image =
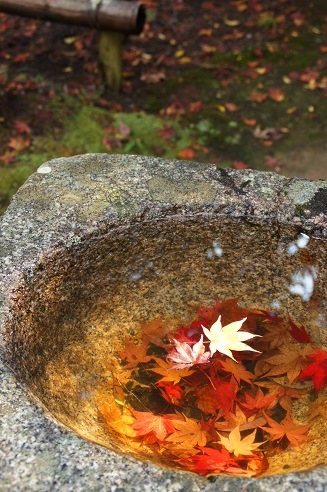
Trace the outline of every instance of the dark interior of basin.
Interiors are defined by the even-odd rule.
[[[15,301],[8,325],[7,338],[8,357],[15,372],[51,415],[83,437],[117,451],[126,453],[137,458],[158,461],[149,452],[121,439],[113,430],[104,429],[96,404],[98,388],[106,388],[110,393],[113,382],[111,368],[126,337],[138,341],[141,320],[152,320],[156,318],[190,320],[194,318],[194,306],[209,305],[216,299],[240,298],[239,304],[249,309],[274,310],[306,326],[316,343],[323,345],[326,340],[326,241],[292,225],[248,217],[235,218],[201,214],[191,217],[181,216],[146,222],[139,222],[126,227],[110,229],[103,225],[94,233],[83,236],[76,244],[61,246],[43,258],[34,274],[26,277],[15,294]],[[325,446],[326,424],[318,417],[313,424],[313,433],[322,438],[303,444],[300,452],[291,450],[272,460],[267,474],[303,470],[326,462]]]

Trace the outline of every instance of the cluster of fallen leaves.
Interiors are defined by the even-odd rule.
[[[297,447],[315,437],[307,434],[311,424],[297,421],[293,414],[292,401],[310,393],[311,404],[308,411],[308,420],[319,415],[318,393],[327,382],[327,352],[316,346],[303,326],[299,327],[291,319],[287,320],[273,313],[259,310],[252,311],[239,307],[237,298],[222,302],[216,301],[213,307],[199,309],[197,318],[189,324],[171,331],[160,318],[142,325],[142,343],[135,344],[126,339],[125,348],[119,354],[120,368],[113,378],[113,390],[111,399],[99,392],[99,411],[106,429],[150,447],[152,452],[173,465],[204,475],[224,473],[240,476],[258,476],[269,467],[269,457],[283,451],[289,446]]]

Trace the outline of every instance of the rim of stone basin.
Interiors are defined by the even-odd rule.
[[[52,160],[42,165],[18,192],[0,222],[0,291],[1,373],[3,381],[0,398],[3,426],[2,437],[5,451],[1,461],[0,488],[7,490],[167,490],[214,490],[217,486],[190,473],[164,469],[119,455],[83,440],[51,420],[30,399],[13,375],[6,357],[4,326],[12,311],[12,294],[22,282],[31,278],[42,260],[62,248],[69,248],[103,228],[127,227],[141,221],[163,220],[168,217],[208,214],[216,216],[241,217],[250,222],[271,221],[290,224],[318,240],[326,241],[327,233],[326,203],[327,199],[327,182],[283,177],[272,173],[220,169],[213,165],[182,161],[170,161],[150,157],[97,154]],[[325,482],[325,466],[304,472],[256,479],[242,479],[224,476],[215,478],[224,490],[240,490],[251,482],[251,490],[267,490],[276,485],[280,490],[298,490],[302,486],[318,491]]]

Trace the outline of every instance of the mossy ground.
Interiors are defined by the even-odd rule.
[[[154,23],[140,42],[132,39],[126,47],[125,70],[122,94],[116,95],[105,89],[95,62],[96,44],[88,32],[66,38],[74,32],[72,28],[60,27],[58,33],[64,40],[64,51],[60,43],[52,66],[47,55],[37,55],[23,65],[11,62],[0,66],[0,91],[3,96],[0,142],[6,153],[13,130],[12,120],[25,121],[31,126],[30,145],[16,151],[14,157],[7,162],[0,159],[0,213],[4,210],[13,194],[42,162],[55,157],[94,152],[126,153],[161,156],[167,158],[192,158],[225,166],[244,164],[254,169],[275,170],[284,174],[327,179],[326,119],[327,107],[326,49],[323,40],[323,13],[327,14],[325,5],[303,6],[303,12],[294,11],[295,25],[279,24],[278,2],[272,2],[265,15],[260,14],[255,26],[239,42],[236,37],[241,28],[220,27],[217,36],[235,36],[235,41],[225,41],[232,46],[222,52],[212,47],[218,38],[203,37],[199,33],[214,24],[210,17],[199,18],[198,33],[194,32],[194,9],[191,5],[181,18],[180,30],[167,34],[168,29]],[[174,57],[181,49],[187,52],[188,46],[193,47],[194,61],[180,64]],[[20,33],[8,28],[7,60],[17,55],[9,41]],[[162,79],[157,84],[143,79],[148,70],[156,75],[156,71],[165,70]],[[278,101],[266,95],[274,88],[282,92],[283,97]],[[251,95],[254,90],[266,94],[265,101],[256,102]],[[160,68],[168,49],[172,51],[166,68]],[[226,19],[244,15],[230,11],[226,4]],[[44,26],[43,42],[51,41],[48,30]],[[26,29],[28,21],[23,18],[18,27]],[[74,66],[73,56],[83,64],[84,73],[78,64]],[[196,53],[204,45],[210,54]],[[33,54],[36,42],[25,52]],[[195,38],[190,40],[190,28]],[[169,46],[162,41],[165,35]],[[193,107],[199,101],[202,107]]]

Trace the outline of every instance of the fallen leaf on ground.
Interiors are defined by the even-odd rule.
[[[264,158],[266,166],[272,169],[277,170],[281,169],[282,167],[286,167],[286,163],[284,162],[280,159],[276,157],[270,155],[266,155]]]
[[[250,100],[254,102],[259,103],[259,104],[266,100],[268,96],[267,95],[267,94],[260,92],[256,90],[253,90],[250,94]]]
[[[182,158],[183,159],[194,159],[195,155],[195,153],[191,148],[187,148],[179,152],[178,153],[178,157]]]
[[[249,166],[242,161],[233,161],[232,166],[235,170],[236,169],[240,170],[249,169]]]
[[[281,102],[285,99],[285,95],[283,91],[281,89],[272,87],[268,89],[268,94],[269,98],[276,102]]]

